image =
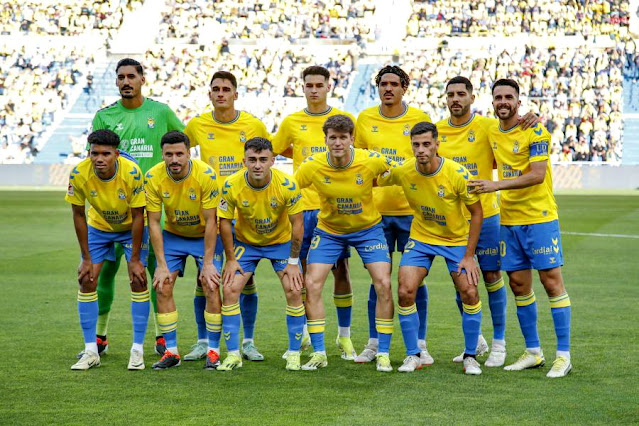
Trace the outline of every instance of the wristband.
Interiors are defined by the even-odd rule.
[[[299,263],[299,257],[294,258],[290,257],[288,259],[288,264],[293,265],[298,265]]]

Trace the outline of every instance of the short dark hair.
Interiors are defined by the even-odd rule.
[[[318,75],[323,76],[328,81],[330,77],[330,73],[328,69],[322,66],[310,66],[303,70],[302,75],[302,80],[305,80],[305,77],[311,75]]]
[[[140,62],[131,58],[124,58],[119,61],[116,66],[116,75],[120,67],[125,66],[134,66],[139,75],[143,76],[144,75],[144,71],[143,67]]]
[[[518,96],[519,96],[520,92],[520,88],[518,84],[515,80],[511,79],[498,79],[493,85],[491,89],[491,93],[494,93],[495,88],[501,86],[507,86],[511,87],[515,89]]]
[[[453,84],[464,84],[468,92],[471,93],[473,92],[473,86],[471,82],[468,78],[461,76],[456,76],[448,81],[446,85],[447,90],[449,86]]]
[[[251,149],[257,153],[267,150],[273,152],[273,147],[271,141],[265,138],[261,137],[253,137],[246,142],[244,148],[245,152]]]
[[[354,130],[354,124],[351,118],[345,115],[338,114],[330,117],[324,122],[322,129],[325,135],[327,135],[329,129],[342,133],[349,133],[352,137]]]
[[[438,130],[435,124],[428,122],[419,122],[412,127],[410,134],[411,139],[414,136],[427,133],[432,133],[433,138],[437,140],[438,134]]]
[[[400,83],[403,88],[407,88],[410,83],[410,78],[407,73],[398,66],[393,65],[389,65],[382,68],[378,73],[375,78],[376,87],[379,86],[382,76],[389,73],[397,75],[400,79]]]
[[[161,139],[161,147],[167,144],[175,144],[184,143],[188,149],[190,146],[190,141],[187,135],[180,131],[172,130],[163,135]]]
[[[213,75],[210,82],[211,85],[216,78],[229,80],[235,89],[237,89],[237,80],[235,76],[230,72],[226,71],[218,71],[213,74]]]
[[[103,129],[94,131],[88,135],[87,140],[88,144],[93,145],[100,145],[111,146],[115,148],[119,147],[120,141],[120,137],[114,132],[110,130],[106,129]]]

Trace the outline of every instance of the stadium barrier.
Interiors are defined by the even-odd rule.
[[[555,189],[639,189],[639,165],[627,165],[615,166],[599,163],[573,163],[569,164],[553,164],[553,185]],[[22,164],[18,165],[0,165],[0,181],[4,187],[26,187],[53,186],[66,187],[68,183],[68,177],[73,165],[61,164]],[[289,162],[277,162],[276,166],[288,173],[293,172]]]

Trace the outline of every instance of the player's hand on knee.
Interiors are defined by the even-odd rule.
[[[244,274],[244,272],[237,260],[227,260],[227,261],[223,269],[222,279],[223,285],[227,287],[232,286],[235,278],[236,272],[241,272],[239,273]]]
[[[147,287],[147,281],[146,270],[143,264],[139,261],[131,261],[129,264],[129,271],[130,283],[143,287]]]
[[[171,281],[171,275],[167,267],[158,265],[155,271],[153,280],[152,284],[154,289],[161,293],[163,285]]]
[[[93,275],[93,270],[91,260],[83,259],[78,267],[78,281],[81,285],[87,278],[92,283],[94,278]]]
[[[207,287],[210,291],[215,291],[219,288],[220,282],[220,275],[215,266],[211,264],[212,265],[204,265],[200,273],[199,279],[202,283],[202,285]]]
[[[304,282],[303,281],[303,275],[298,265],[288,264],[283,271],[284,275],[287,275],[289,279],[289,283],[292,290],[297,291],[301,291],[303,287]]]
[[[474,256],[464,256],[458,267],[457,274],[461,274],[463,269],[467,270],[466,271],[467,279],[470,285],[477,286],[479,282],[480,271]]]

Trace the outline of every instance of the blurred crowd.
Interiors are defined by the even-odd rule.
[[[495,80],[501,78],[513,78],[520,84],[523,110],[535,112],[541,116],[544,124],[551,133],[553,143],[551,151],[553,161],[602,161],[617,162],[621,160],[623,123],[621,109],[623,102],[623,75],[624,59],[623,42],[617,48],[595,49],[582,47],[575,49],[540,49],[524,46],[511,52],[490,50],[470,51],[455,51],[446,49],[408,53],[401,64],[411,77],[411,85],[407,94],[407,102],[428,112],[435,121],[448,115],[445,96],[445,82],[457,75],[468,76],[474,85],[476,98],[474,108],[483,115],[493,116],[490,87]]]
[[[303,97],[301,75],[304,68],[318,64],[325,66],[330,70],[332,83],[331,104],[338,106],[343,103],[355,59],[359,52],[353,49],[341,49],[342,54],[333,49],[329,55],[322,55],[311,49],[287,46],[276,49],[265,49],[253,47],[239,46],[228,49],[221,49],[215,46],[194,48],[160,46],[148,52],[143,61],[147,75],[146,93],[151,97],[166,100],[182,120],[187,121],[194,116],[211,108],[208,96],[208,88],[212,74],[220,68],[231,71],[238,80],[238,106],[262,119],[270,132],[276,131],[278,124],[286,113],[291,112],[287,101],[291,98]]]
[[[90,52],[72,47],[59,46],[46,48],[34,46],[16,48],[0,45],[0,163],[30,163],[38,151],[41,137],[46,129],[67,106],[73,88],[92,65],[93,59]]]
[[[627,26],[629,18],[629,3],[623,0],[533,0],[526,1],[498,0],[451,0],[447,1],[427,0],[413,0],[413,12],[407,24],[407,37],[432,37],[452,35],[485,36],[510,36],[523,33],[541,36],[557,36],[581,34],[587,37],[597,35],[613,35],[618,33],[620,26]]]
[[[65,36],[88,35],[97,35],[106,39],[113,36],[115,31],[120,27],[125,9],[134,10],[142,4],[142,0],[123,0],[119,1],[99,0],[66,0],[62,2],[54,2],[50,0],[36,1],[31,0],[23,1],[10,0],[2,2],[2,8],[0,12],[0,35],[60,35]]]
[[[374,36],[370,21],[375,9],[375,0],[285,0],[281,1],[257,0],[216,1],[212,0],[167,0],[160,27],[159,41],[177,38],[196,44],[202,31],[212,30],[226,38],[243,39],[283,38],[293,42],[299,39],[310,38],[319,38],[343,40],[359,40]]]

